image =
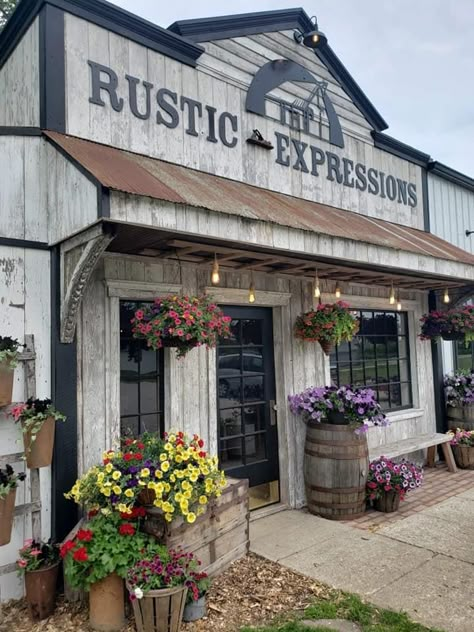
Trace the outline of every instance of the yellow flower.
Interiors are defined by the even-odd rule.
[[[204,514],[206,510],[205,508],[201,506],[202,507],[198,507],[197,512],[197,516],[199,516]]]
[[[170,480],[172,483],[176,482],[176,478],[175,474],[171,474],[170,476]]]
[[[163,482],[164,488],[164,489],[168,494],[171,490],[171,486],[170,484],[165,482],[164,484]]]
[[[186,491],[187,490],[192,489],[192,487],[188,480],[184,480],[181,485],[182,489]]]
[[[173,450],[173,445],[172,447],[171,443],[168,442],[164,445],[164,449],[169,452],[169,451]]]
[[[174,507],[169,502],[165,502],[162,506],[163,511],[167,513],[173,513],[174,511]]]
[[[207,504],[208,500],[208,499],[205,495],[201,495],[199,498],[199,502],[202,506],[203,505]]]
[[[113,493],[116,495],[121,495],[122,491],[122,489],[117,485],[116,484],[113,488]]]
[[[117,470],[113,472],[112,477],[115,480],[117,480],[121,478],[121,472]]]
[[[176,436],[174,434],[170,434],[172,435],[169,435],[168,439],[170,443],[175,443],[176,441]]]
[[[205,476],[209,475],[209,473],[210,473],[208,468],[206,467],[202,467],[201,469],[201,473]]]
[[[150,476],[150,470],[147,468],[143,468],[140,473],[140,476],[144,478]]]
[[[134,491],[133,493],[132,489],[127,489],[125,492],[125,496],[130,497],[128,498],[132,498],[134,495]]]
[[[107,473],[111,473],[113,469],[113,465],[110,463],[108,463],[105,467],[105,469]]]
[[[161,465],[161,469],[163,472],[167,472],[169,470],[170,466],[170,465],[169,461],[165,460]]]
[[[160,469],[159,471],[158,468],[155,472],[155,477],[159,479],[162,479],[163,478],[163,474]]]
[[[184,460],[182,458],[178,453],[175,458],[175,462],[179,464]]]
[[[117,507],[118,511],[122,513],[131,514],[132,512],[126,504],[121,503],[117,505]]]
[[[159,457],[162,462],[167,460],[167,458],[168,458],[166,454],[163,453],[159,455],[161,456]]]
[[[179,504],[183,498],[182,494],[179,492],[175,494],[175,499]]]
[[[161,509],[163,504],[162,500],[161,500],[157,498],[154,502],[154,506]]]
[[[109,488],[103,488],[101,491],[104,496],[109,497],[110,497],[111,493],[111,489]]]
[[[97,481],[98,483],[102,483],[104,479],[105,475],[103,472],[99,472],[97,476]]]
[[[187,522],[192,524],[193,523],[196,521],[196,514],[192,512],[189,512],[187,515]]]
[[[192,494],[191,490],[186,490],[183,494],[184,498],[190,501]]]
[[[171,522],[173,520],[173,516],[171,514],[165,513],[165,519],[167,522]]]

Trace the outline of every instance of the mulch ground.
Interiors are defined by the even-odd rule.
[[[330,590],[310,579],[286,569],[275,563],[251,555],[236,562],[225,572],[215,579],[208,596],[208,616],[200,621],[182,625],[182,632],[236,632],[242,625],[258,625],[290,612],[301,611],[316,597],[329,598]],[[60,599],[53,617],[33,625],[29,618],[25,601],[12,602],[3,606],[0,632],[89,632],[87,607],[67,604]],[[136,629],[132,619],[125,631],[132,632]]]

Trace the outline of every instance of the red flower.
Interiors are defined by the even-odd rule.
[[[128,536],[133,536],[135,533],[135,528],[132,524],[128,523],[122,523],[124,524],[120,525],[119,530],[120,535],[125,536],[130,535]]]
[[[123,456],[124,460],[127,461],[128,461],[132,460],[133,456],[133,454],[129,453],[125,453]]]
[[[78,540],[86,542],[90,542],[91,541],[93,536],[93,532],[89,530],[84,529],[80,529],[77,534],[77,536],[76,536]]]
[[[74,560],[80,562],[84,562],[88,560],[88,556],[87,551],[85,547],[81,547],[74,552],[73,557]]]
[[[67,540],[60,548],[60,555],[64,560],[64,558],[67,554],[67,553],[73,549],[75,545],[75,542],[71,540]]]
[[[108,465],[106,464],[110,463],[110,459],[104,459],[103,462],[104,465]]]
[[[142,460],[143,456],[142,454],[138,452],[137,454],[136,452],[134,456],[133,454],[133,458],[136,460]]]
[[[140,450],[144,450],[145,446],[142,442],[138,442],[137,444],[137,448]]]
[[[98,510],[96,509],[95,509],[88,512],[88,517],[89,519],[92,518],[98,514]]]
[[[201,439],[199,439],[198,444],[200,448],[201,446],[201,449],[204,445],[204,441]]]

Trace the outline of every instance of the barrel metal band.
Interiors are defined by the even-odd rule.
[[[322,452],[305,448],[305,454],[312,456],[322,457],[331,460],[354,460],[358,456],[353,454],[349,455],[345,454],[337,454],[333,453],[329,454],[326,452]]]
[[[347,488],[332,488],[324,487],[313,485],[308,485],[307,483],[306,487],[311,490],[324,493],[338,493],[342,494],[357,493],[365,493],[366,488],[365,485],[357,487]]]
[[[315,501],[307,504],[310,506],[315,507],[321,507],[333,509],[348,509],[352,508],[360,510],[363,503],[365,507],[365,500],[363,501],[354,501],[350,503],[336,503]]]
[[[364,448],[368,451],[368,449],[365,444],[361,444],[357,442],[351,441],[339,441],[320,439],[316,439],[307,436],[306,441],[307,443],[323,445],[338,447],[339,446],[349,447]]]

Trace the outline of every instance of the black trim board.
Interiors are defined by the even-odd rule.
[[[386,134],[375,131],[373,131],[372,135],[375,147],[422,167],[427,167],[431,159],[429,155],[414,148]]]
[[[6,126],[0,126],[0,136],[26,136],[30,137],[35,136],[41,136],[42,132],[41,128],[37,127],[28,127]]]
[[[428,165],[428,169],[431,173],[457,185],[465,188],[474,193],[474,179],[451,168],[437,161],[433,161]]]
[[[136,42],[188,65],[195,66],[197,60],[205,50],[201,47],[182,37],[103,0],[21,0],[16,9],[0,35],[0,69],[43,6],[48,5],[77,16]]]
[[[40,128],[62,132],[66,132],[66,83],[65,60],[65,35],[64,12],[53,6],[46,4],[42,7],[39,17],[39,58],[40,80]]]
[[[45,242],[36,241],[23,239],[12,238],[8,237],[0,236],[0,246],[14,247],[21,248],[39,250],[49,250],[50,248],[49,244]]]
[[[301,8],[229,15],[218,17],[178,21],[169,26],[169,30],[179,34],[195,42],[202,42],[283,30],[295,29],[304,32],[312,30],[313,25],[307,13]],[[315,53],[351,98],[375,130],[380,131],[387,129],[388,125],[380,114],[366,96],[329,45],[314,50]]]
[[[443,379],[443,362],[441,344],[435,340],[431,340],[432,363],[435,407],[436,425],[437,432],[444,433],[447,429],[445,410],[444,390]],[[430,291],[428,297],[429,311],[437,309],[437,298],[435,292]]]

